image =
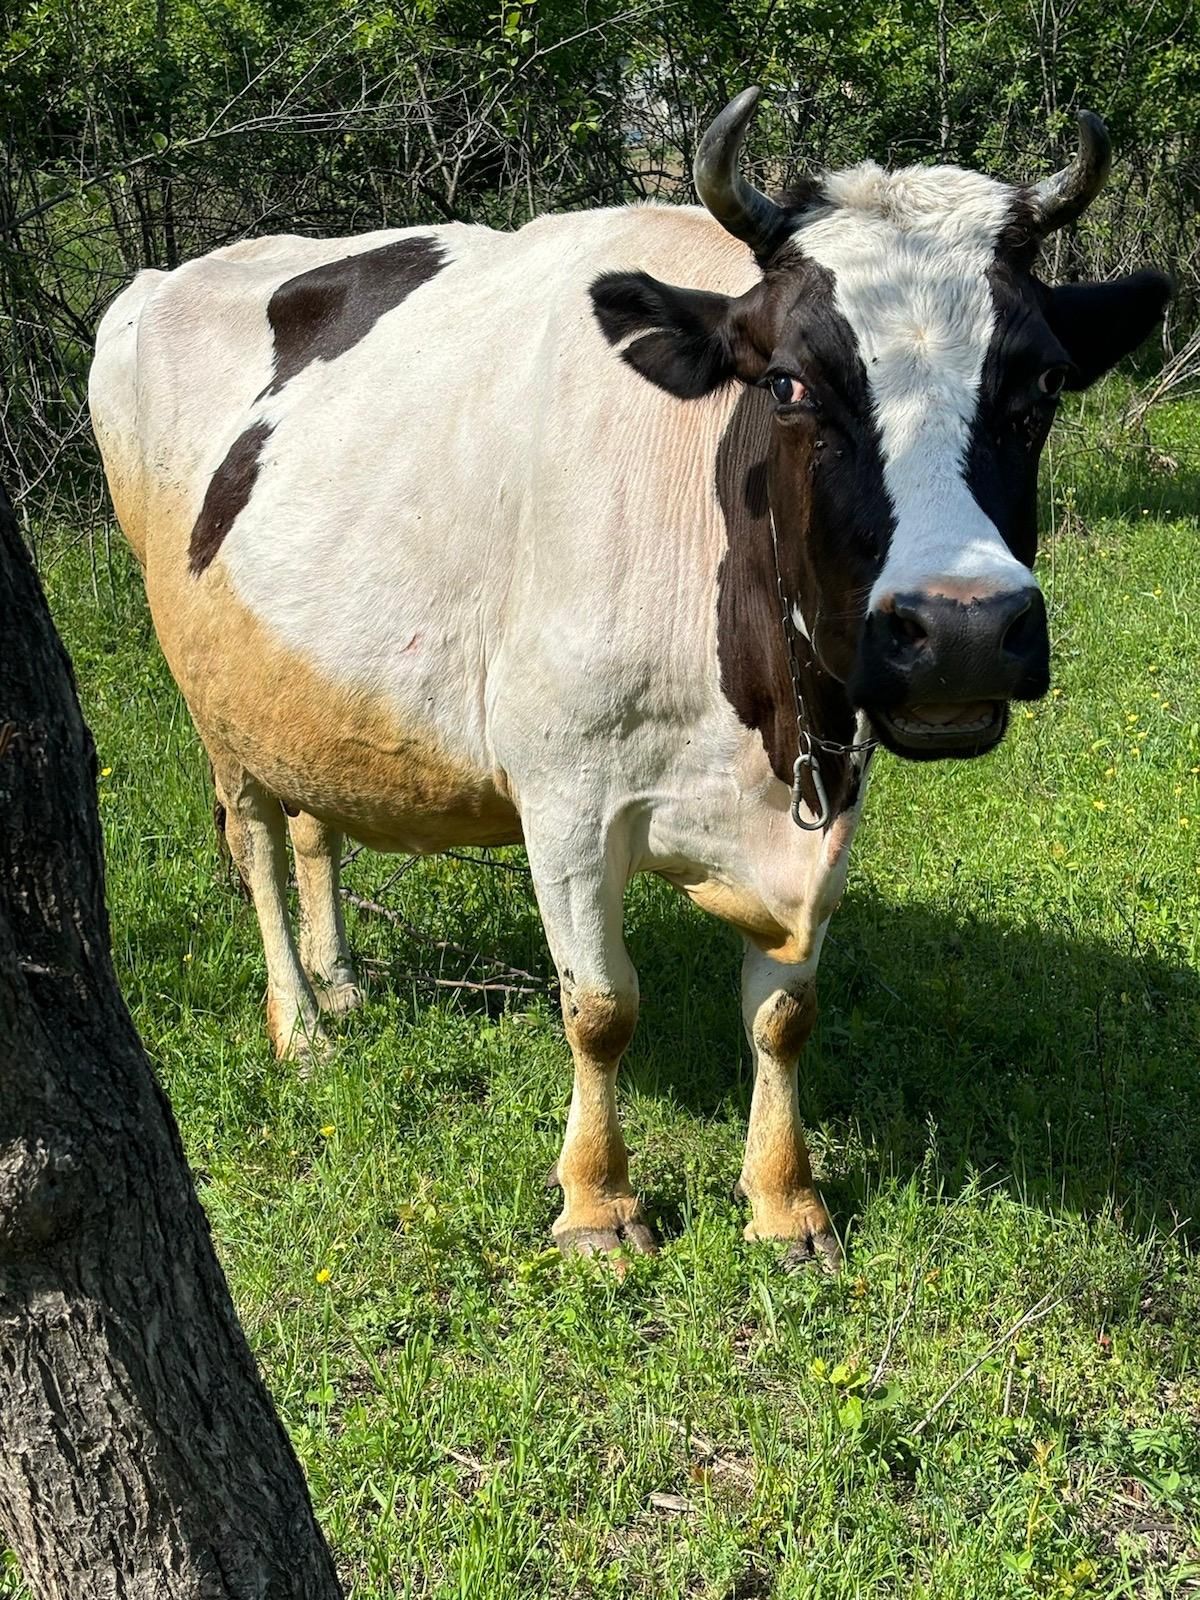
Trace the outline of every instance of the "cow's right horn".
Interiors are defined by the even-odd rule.
[[[749,183],[738,170],[737,159],[761,92],[758,86],[749,87],[728,104],[707,129],[700,142],[693,166],[694,184],[702,203],[726,230],[749,245],[760,258],[772,253],[788,214]]]

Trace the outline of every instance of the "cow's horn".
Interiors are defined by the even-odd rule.
[[[1038,214],[1038,225],[1041,233],[1048,233],[1076,220],[1098,194],[1107,179],[1111,164],[1111,141],[1104,122],[1091,111],[1082,110],[1078,113],[1079,135],[1078,153],[1072,164],[1054,175],[1031,187],[1030,193]]]
[[[699,144],[693,168],[695,186],[702,203],[727,231],[750,245],[757,255],[766,255],[777,240],[786,212],[750,184],[738,171],[737,158],[762,90],[755,86],[746,89],[725,107],[707,129]]]

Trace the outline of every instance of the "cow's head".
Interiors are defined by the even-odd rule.
[[[1081,113],[1079,155],[1068,169],[1034,186],[1016,187],[954,167],[912,168],[889,174],[871,162],[825,177],[797,196],[770,201],[740,175],[736,159],[759,92],[751,88],[730,104],[702,140],[694,169],[699,195],[718,222],[754,249],[763,278],[740,298],[675,287],[638,273],[605,275],[591,291],[602,327],[637,372],[679,398],[698,398],[736,379],[766,389],[774,404],[767,489],[777,537],[797,575],[796,615],[819,664],[838,679],[888,748],[915,759],[980,753],[1001,739],[1010,699],[1037,699],[1049,685],[1045,604],[1035,577],[1037,465],[1062,391],[1086,387],[1141,343],[1161,318],[1170,288],[1162,274],[1146,271],[1108,283],[1047,287],[1033,270],[1045,234],[1079,216],[1107,178],[1110,141],[1099,118]]]

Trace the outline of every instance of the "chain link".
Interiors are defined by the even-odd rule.
[[[830,807],[817,756],[817,749],[833,754],[855,755],[861,753],[868,759],[879,742],[873,738],[846,744],[821,738],[810,731],[805,717],[793,606],[786,591],[781,570],[777,534],[773,514],[768,513],[776,580],[792,686],[798,738],[798,755],[793,768],[791,814],[796,825],[806,831],[820,831],[830,820]],[[819,804],[813,822],[807,822],[801,815],[803,800],[802,780],[806,768],[809,772]]]

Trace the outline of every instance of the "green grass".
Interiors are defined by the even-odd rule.
[[[1042,566],[1056,652],[1054,696],[1017,718],[1000,754],[963,767],[907,767],[883,756],[821,971],[822,1018],[802,1065],[802,1101],[825,1190],[848,1242],[845,1274],[781,1276],[771,1247],[745,1245],[732,1199],[751,1088],[737,1005],[738,941],[653,881],[631,889],[627,925],[645,1003],[620,1090],[635,1174],[666,1243],[623,1278],[545,1251],[555,1200],[540,1186],[564,1127],[570,1068],[551,991],[500,1008],[427,980],[484,970],[433,941],[449,940],[545,977],[549,967],[526,875],[452,859],[418,862],[385,888],[399,861],[361,854],[346,875],[353,888],[382,896],[416,930],[351,913],[351,940],[375,976],[368,1008],[340,1029],[340,1050],[305,1083],[269,1058],[262,1021],[263,963],[254,917],[216,864],[204,758],[156,646],[129,558],[80,546],[47,565],[48,585],[99,749],[115,956],[133,1013],[172,1099],[240,1312],[297,1449],[353,1596],[851,1599],[855,1597],[1162,1597],[1200,1592],[1200,1080],[1200,532],[1200,405],[1165,407],[1152,418],[1153,452],[1123,443],[1102,403],[1056,442]]]

